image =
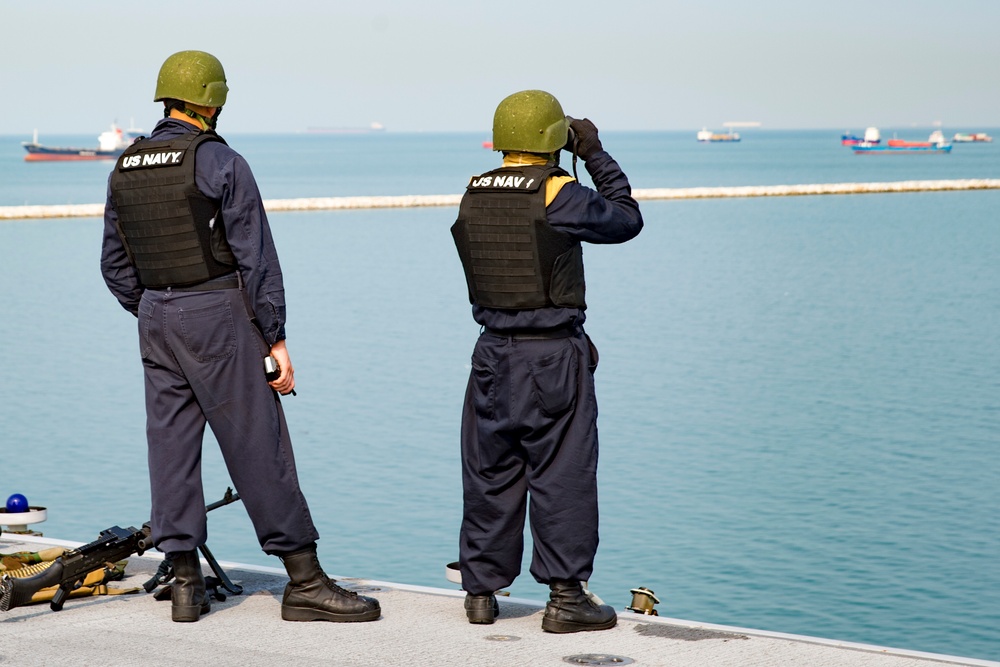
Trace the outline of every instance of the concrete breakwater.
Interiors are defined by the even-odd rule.
[[[1000,189],[1000,179],[963,179],[959,180],[941,180],[753,186],[634,189],[633,196],[640,201],[665,200],[832,195]],[[443,195],[363,196],[264,200],[267,212],[311,211],[358,209],[432,207],[458,207],[461,194]],[[0,206],[0,220],[62,218],[103,217],[104,204],[77,205]]]

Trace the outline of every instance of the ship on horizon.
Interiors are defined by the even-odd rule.
[[[841,137],[841,145],[853,146],[861,144],[874,145],[880,144],[881,136],[877,127],[868,127],[861,138],[851,133],[844,132]]]
[[[338,127],[310,126],[306,128],[306,132],[311,133],[355,134],[361,134],[381,132],[385,131],[385,127],[380,122],[372,122],[368,127]]]
[[[739,133],[734,132],[731,127],[728,133],[715,133],[704,127],[702,130],[697,133],[696,137],[698,142],[739,142],[741,139]]]
[[[133,127],[123,131],[116,123],[112,123],[110,129],[98,135],[98,148],[57,147],[47,146],[38,142],[38,129],[34,130],[32,142],[21,142],[28,154],[24,157],[24,161],[76,161],[109,160],[117,158],[130,145],[138,138],[143,131]]]
[[[854,154],[917,154],[950,153],[953,144],[947,142],[941,130],[934,130],[926,141],[913,141],[895,138],[889,139],[886,145],[877,145],[867,142],[863,142],[853,146]]]

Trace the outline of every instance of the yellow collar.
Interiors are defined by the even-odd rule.
[[[503,167],[519,166],[524,165],[546,165],[549,161],[549,156],[540,155],[535,153],[515,152],[510,152],[503,155]]]

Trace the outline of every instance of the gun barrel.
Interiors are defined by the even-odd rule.
[[[232,488],[228,487],[222,499],[206,506],[206,511],[209,512],[218,508],[235,502],[241,499],[239,493],[234,492]]]

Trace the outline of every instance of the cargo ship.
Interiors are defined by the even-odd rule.
[[[317,126],[310,126],[306,128],[306,133],[341,134],[361,134],[376,133],[385,131],[385,127],[380,122],[372,122],[368,127],[339,127]]]
[[[851,146],[865,143],[873,145],[878,145],[881,139],[879,130],[875,127],[868,127],[862,138],[855,135],[846,133],[841,136],[841,141],[842,145],[849,145]]]
[[[953,144],[946,142],[941,130],[935,130],[929,137],[927,141],[917,142],[894,138],[889,140],[885,146],[863,142],[852,147],[856,154],[878,153],[889,154],[950,153]]]
[[[992,142],[992,137],[985,133],[979,132],[981,133],[956,133],[951,140],[956,143],[987,143]]]
[[[708,130],[704,128],[697,133],[697,140],[700,142],[740,142],[740,135],[730,129],[729,133],[719,134]]]
[[[56,147],[46,146],[39,143],[37,130],[34,131],[33,140],[29,142],[21,142],[27,152],[24,161],[71,161],[112,160],[118,157],[139,135],[142,131],[132,128],[124,130],[112,123],[110,129],[98,135],[98,148]]]

